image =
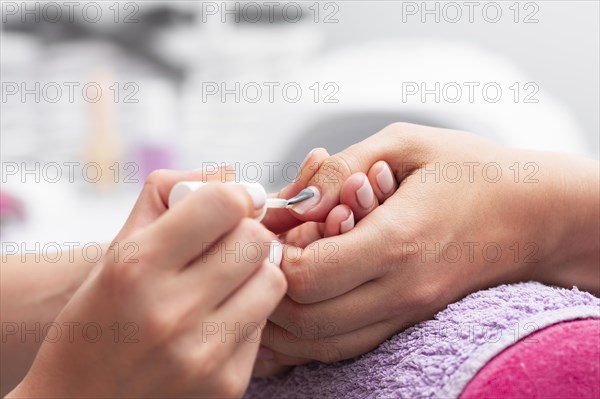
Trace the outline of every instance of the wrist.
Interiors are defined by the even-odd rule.
[[[581,289],[598,294],[600,289],[599,251],[600,233],[600,181],[598,162],[586,159],[580,159],[563,155],[549,154],[548,165],[552,165],[546,188],[547,192],[546,197],[542,202],[544,210],[544,221],[540,224],[545,228],[541,231],[542,255],[538,264],[532,271],[530,278],[546,284],[567,287],[577,286]]]

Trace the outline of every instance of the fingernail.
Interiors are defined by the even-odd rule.
[[[377,174],[376,179],[378,186],[380,190],[383,194],[389,194],[393,190],[394,184],[394,179],[391,171],[388,165],[384,161],[384,166],[382,171]]]
[[[365,209],[370,209],[373,204],[374,198],[374,194],[371,186],[368,179],[367,179],[366,175],[363,175],[363,182],[360,188],[356,192],[357,199],[360,206]]]
[[[347,219],[341,222],[340,225],[340,234],[343,234],[349,231],[353,228],[355,223],[354,218],[352,211],[350,211],[350,214]]]
[[[283,248],[282,244],[278,241],[274,239],[271,243],[269,250],[269,255],[268,260],[275,265],[279,267],[280,267],[283,253]]]
[[[307,212],[319,203],[321,197],[320,192],[318,188],[313,186],[307,187],[314,192],[314,196],[306,200],[293,205],[291,207],[295,212],[299,214],[303,214]]]
[[[269,360],[274,359],[274,352],[270,349],[261,345],[258,350],[257,357],[260,360]]]
[[[258,183],[239,182],[239,183],[232,182],[232,184],[238,184],[243,186],[250,195],[255,209],[261,209],[265,206],[267,198],[267,194],[264,188]]]
[[[306,165],[309,160],[314,152],[315,152],[316,148],[314,149],[313,149],[309,152],[300,165],[300,170],[302,170]]]

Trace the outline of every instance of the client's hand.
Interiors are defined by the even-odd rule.
[[[288,294],[273,314],[262,338],[262,344],[274,351],[274,361],[280,364],[295,364],[312,359],[329,362],[350,358],[371,350],[393,334],[431,316],[449,304],[472,292],[498,284],[533,279],[544,283],[578,287],[598,293],[599,189],[598,163],[557,154],[509,149],[467,133],[407,124],[396,124],[330,158],[321,160],[319,170],[286,189],[293,193],[306,186],[318,187],[321,195],[297,208],[295,215],[281,215],[268,221],[281,232],[294,226],[294,219],[323,222],[344,196],[344,183],[356,172],[367,173],[373,187],[385,188],[368,171],[377,160],[386,160],[400,185],[394,194],[346,234],[320,239],[304,248],[286,248],[282,268],[288,280]],[[367,195],[362,199],[357,195],[356,200],[369,208]]]
[[[121,244],[118,248],[134,247],[137,251],[130,257],[110,250],[55,320],[50,341],[45,340],[28,374],[8,397],[172,397],[208,395],[222,397],[241,396],[246,388],[259,346],[261,327],[286,291],[286,282],[278,265],[280,258],[279,245],[274,245],[275,236],[259,223],[248,218],[257,214],[263,205],[239,186],[214,184],[197,191],[166,212],[168,192],[177,181],[200,179],[200,172],[159,171],[149,178],[129,219],[117,238]]]
[[[290,256],[300,256],[294,249],[299,248],[310,251],[320,239],[346,233],[354,227],[356,222],[362,219],[376,208],[395,192],[397,185],[389,165],[384,161],[378,161],[371,167],[366,175],[362,172],[355,173],[344,181],[340,190],[340,203],[329,212],[323,223],[313,222],[301,222],[288,212],[272,210],[264,221],[267,226],[276,231],[281,231],[283,225],[303,223],[280,235],[280,239],[286,244],[286,256],[290,261]],[[297,180],[275,196],[286,198],[303,188],[329,154],[323,149],[318,148],[314,150],[307,156]],[[264,376],[281,373],[285,371],[290,367],[274,361],[274,352],[264,346],[260,349],[253,376]],[[285,364],[301,364],[309,361],[309,359],[288,357],[285,358]],[[330,246],[328,253],[322,256],[331,256],[335,254],[336,246]],[[279,353],[278,357],[281,361],[285,357]]]

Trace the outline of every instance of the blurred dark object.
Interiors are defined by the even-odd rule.
[[[64,5],[53,3],[61,7],[64,18],[58,18],[54,21],[49,19],[47,13],[39,12],[29,17],[21,12],[11,13],[4,13],[2,21],[2,29],[8,32],[12,31],[35,35],[42,43],[49,44],[68,41],[93,39],[113,43],[131,55],[147,62],[169,77],[180,83],[185,75],[182,67],[173,63],[166,57],[162,57],[160,53],[153,45],[153,39],[159,30],[183,24],[189,25],[193,23],[195,18],[194,13],[165,5],[150,7],[141,7],[136,3],[129,3],[141,8],[135,13],[134,20],[128,22],[124,16],[121,21],[112,21],[108,23],[90,23],[71,11],[73,18],[68,17],[70,10]]]

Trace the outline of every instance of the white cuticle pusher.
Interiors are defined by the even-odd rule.
[[[255,218],[259,221],[263,219],[268,208],[285,208],[313,197],[316,193],[310,188],[306,188],[301,191],[295,196],[289,199],[273,198],[267,198],[261,214]],[[210,183],[194,181],[185,181],[183,182],[178,182],[171,190],[168,202],[170,208],[191,193]],[[234,184],[239,185],[245,188],[249,191],[261,191],[266,198],[266,192],[263,186],[259,183],[241,182],[228,182],[227,184]]]

